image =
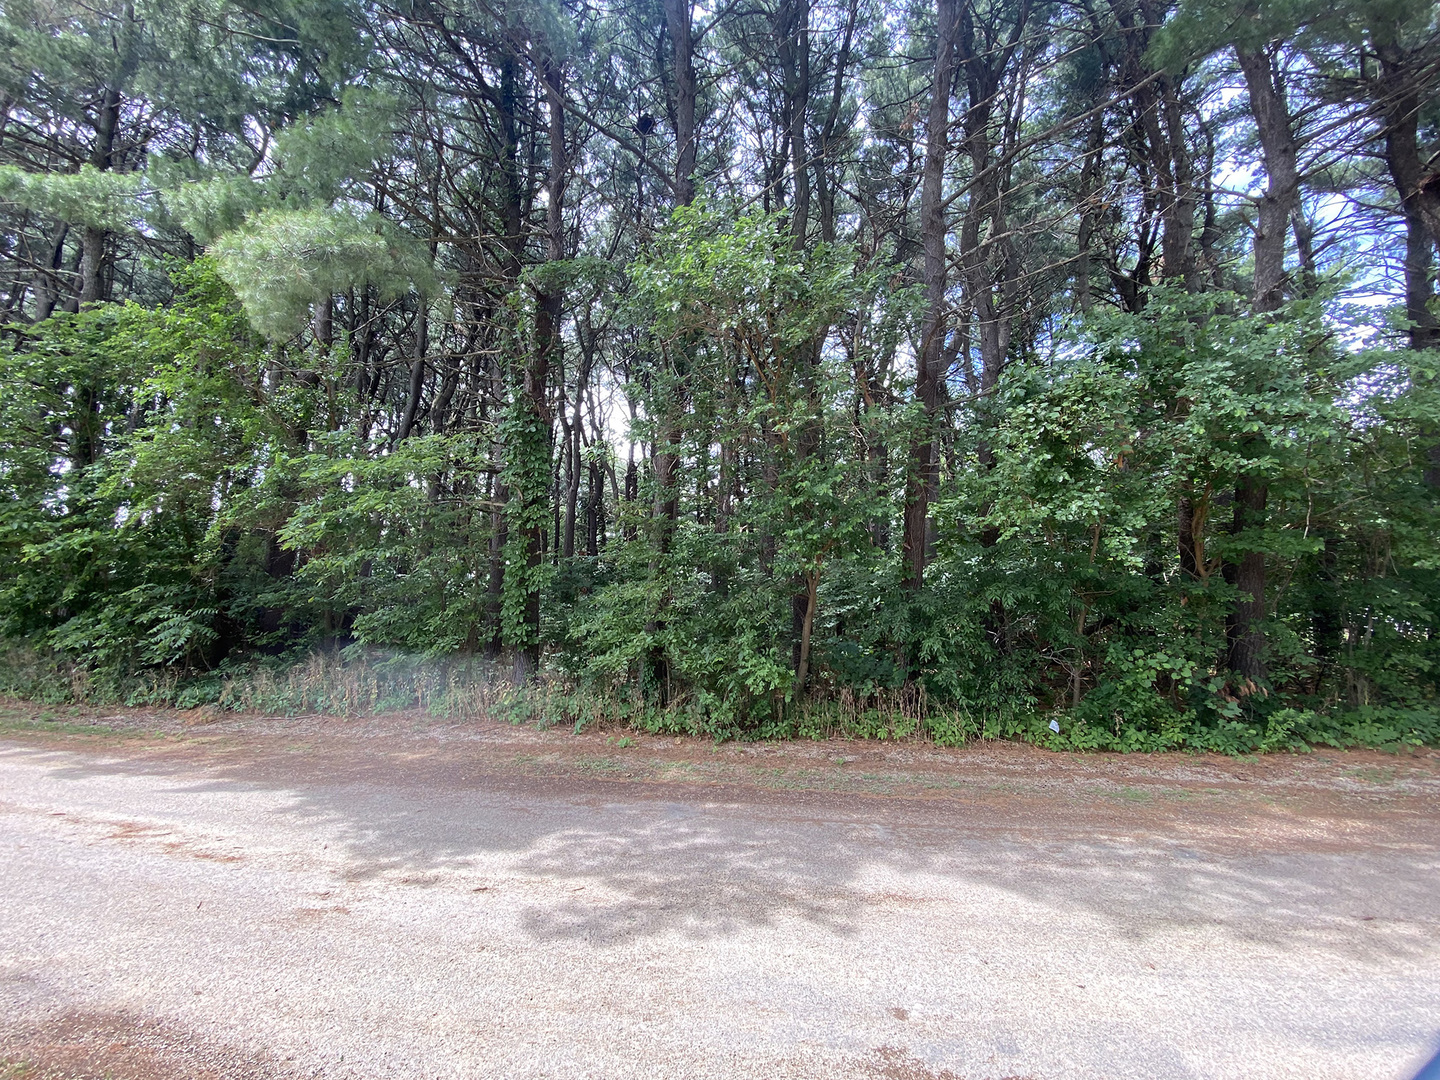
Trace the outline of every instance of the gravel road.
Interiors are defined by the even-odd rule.
[[[1053,773],[1038,755],[987,787],[985,761],[961,757],[946,785],[880,761],[883,794],[842,788],[852,759],[799,748],[743,775],[703,774],[704,747],[667,760],[666,743],[610,756],[544,758],[544,739],[459,741],[268,734],[214,740],[44,738],[11,733],[0,749],[0,1077],[764,1078],[1341,1078],[1408,1078],[1440,1037],[1440,764],[1432,754],[1416,783],[1345,781],[1383,766],[1337,756],[1295,779],[1224,764],[1150,770],[1150,787],[1116,787],[1104,758]],[[764,785],[755,776],[807,776],[808,783]]]

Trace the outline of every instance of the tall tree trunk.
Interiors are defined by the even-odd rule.
[[[534,427],[523,454],[545,456],[544,474],[548,481],[553,420],[547,394],[550,368],[559,358],[563,293],[559,287],[548,286],[537,295],[535,344],[524,374],[520,406]],[[535,483],[519,494],[522,500],[521,512],[526,521],[524,598],[523,602],[524,640],[517,643],[514,654],[514,674],[517,684],[532,678],[538,667],[540,648],[540,597],[536,574],[544,559],[547,524],[541,519],[550,497],[550,485]],[[541,64],[548,116],[549,162],[546,227],[547,257],[552,263],[564,258],[563,206],[568,165],[565,138],[562,72],[553,58],[547,57]],[[525,476],[541,476],[538,462],[529,463],[522,471]]]
[[[955,76],[955,52],[959,28],[960,0],[937,0],[937,31],[935,68],[926,129],[926,149],[922,173],[920,228],[923,253],[923,283],[927,300],[917,355],[916,393],[922,409],[921,429],[912,439],[905,497],[902,548],[904,580],[909,588],[918,590],[923,583],[927,557],[930,500],[938,468],[933,431],[940,396],[938,386],[946,318],[947,266],[945,244],[947,234],[943,186],[950,120],[950,95]]]
[[[79,304],[83,305],[100,301],[103,297],[104,261],[106,242],[105,231],[87,226],[82,232],[80,271]]]
[[[997,27],[982,25],[977,9],[967,3],[960,11],[959,64],[966,81],[967,106],[962,123],[964,150],[970,162],[971,181],[959,239],[959,261],[969,309],[966,341],[973,335],[982,362],[978,389],[985,404],[980,410],[977,460],[988,473],[998,464],[987,429],[992,425],[986,414],[990,393],[998,384],[1010,351],[1018,264],[1014,256],[1007,216],[1008,172],[1004,164],[1016,132],[1008,114],[1011,103],[1024,99],[1026,62],[1011,64],[1024,39],[1030,7],[1027,0],[1020,0],[1008,32],[1002,40]],[[1010,636],[1005,606],[998,597],[992,600],[983,625],[1000,653],[1008,652]],[[992,525],[980,531],[980,544],[988,549],[998,543],[999,529]],[[1000,137],[998,147],[993,132],[998,128]]]
[[[783,98],[782,121],[789,144],[793,192],[790,208],[792,233],[795,237],[797,250],[803,249],[808,230],[811,199],[811,175],[808,147],[807,119],[810,96],[810,67],[809,0],[782,0],[776,17],[777,55],[781,68]]]
[[[1376,49],[1380,59],[1381,73],[1377,94],[1384,108],[1386,162],[1407,218],[1413,214],[1429,234],[1433,244],[1440,244],[1440,175],[1430,169],[1434,161],[1426,162],[1421,157],[1418,134],[1424,82],[1420,65],[1396,44],[1383,44]]]
[[[1197,291],[1201,284],[1194,252],[1195,209],[1199,197],[1194,184],[1194,164],[1183,122],[1183,73],[1163,73],[1140,86],[1151,75],[1144,56],[1152,34],[1166,15],[1162,3],[1144,0],[1135,9],[1123,2],[1112,3],[1120,22],[1127,30],[1122,79],[1134,102],[1136,134],[1142,137],[1139,158],[1143,169],[1144,199],[1160,217],[1161,281],[1180,284],[1188,292]],[[1196,510],[1187,494],[1177,499],[1175,543],[1181,570],[1193,577],[1203,577],[1204,568],[1196,565]],[[1137,312],[1144,307],[1148,262],[1142,257],[1128,309]],[[1173,403],[1178,417],[1188,412],[1190,403],[1183,399]],[[1143,254],[1148,254],[1149,242],[1141,244]]]
[[[1181,497],[1177,507],[1177,528],[1178,558],[1181,571],[1191,580],[1198,578],[1198,564],[1194,533],[1195,519],[1193,501],[1188,497]]]
[[[811,43],[809,30],[810,8],[808,0],[783,0],[777,15],[777,54],[782,75],[783,97],[782,118],[789,140],[793,188],[789,223],[795,250],[805,251],[810,219],[811,195],[808,124],[811,94]],[[823,343],[830,329],[823,326],[809,339],[796,345],[792,363],[808,415],[791,436],[794,461],[802,469],[820,449],[822,405],[818,399],[818,369]],[[809,627],[813,626],[816,598],[815,582],[802,573],[794,576],[791,600],[792,667],[796,674],[795,691],[803,694],[808,677]]]
[[[813,571],[803,575],[806,600],[799,637],[794,691],[797,698],[804,693],[808,679],[813,630],[818,604],[818,588],[819,572],[818,568]]]
[[[1251,108],[1262,150],[1268,184],[1260,202],[1258,224],[1254,240],[1254,272],[1252,308],[1258,313],[1276,312],[1284,303],[1285,259],[1291,220],[1298,198],[1300,179],[1297,166],[1297,150],[1282,77],[1272,51],[1235,49],[1246,80]],[[1245,690],[1262,685],[1265,678],[1265,638],[1260,626],[1266,614],[1266,559],[1263,551],[1242,551],[1238,561],[1227,559],[1223,568],[1224,579],[1240,592],[1227,621],[1227,654],[1229,670]],[[1242,470],[1234,491],[1232,533],[1236,536],[1265,526],[1269,484],[1261,474]],[[1265,452],[1261,439],[1247,439],[1251,457]]]
[[[444,364],[440,380],[440,386],[430,411],[431,430],[435,435],[444,434],[449,428],[449,416],[453,398],[459,386],[461,373],[459,361],[451,356]]]
[[[503,482],[495,482],[492,491],[492,506],[488,544],[488,574],[486,604],[486,620],[489,628],[484,654],[492,660],[498,660],[503,648],[503,600],[505,567],[504,552],[508,542],[508,513],[509,490]]]
[[[1236,54],[1245,77],[1252,112],[1262,149],[1268,185],[1259,202],[1258,224],[1254,240],[1253,308],[1259,312],[1275,311],[1284,304],[1285,262],[1288,235],[1300,188],[1296,145],[1281,72],[1271,51],[1236,48]]]
[[[694,62],[693,12],[691,0],[662,0],[667,34],[671,43],[671,65],[667,107],[676,142],[673,188],[678,206],[689,206],[694,201],[697,152],[695,121],[698,90]],[[663,574],[665,560],[670,551],[678,524],[680,447],[682,440],[681,420],[685,402],[684,381],[689,371],[685,343],[679,342],[670,358],[674,365],[664,407],[669,414],[658,418],[660,431],[652,449],[655,487],[653,513],[655,532],[651,573]],[[668,703],[670,681],[668,658],[662,645],[656,644],[647,654],[645,682],[657,693],[662,708]],[[646,623],[647,634],[659,635],[666,625],[661,619],[653,619]],[[632,477],[627,473],[627,496]]]
[[[87,226],[82,233],[80,263],[80,279],[78,301],[81,305],[107,299],[109,277],[105,263],[107,242],[105,230]],[[103,90],[97,118],[96,137],[90,157],[90,164],[100,171],[110,171],[114,162],[114,150],[121,117],[122,95],[117,86],[111,85]],[[133,22],[133,8],[127,8],[128,19]],[[127,33],[123,47],[118,42],[116,46],[128,48],[129,37]],[[125,69],[129,61],[122,57],[120,67]],[[117,70],[116,79],[123,77],[123,73]]]
[[[1087,137],[1085,159],[1080,176],[1081,215],[1077,237],[1077,254],[1075,266],[1076,305],[1082,313],[1088,313],[1092,306],[1090,275],[1090,249],[1093,235],[1101,213],[1100,184],[1105,134],[1103,113],[1097,112],[1091,124]]]
[[[1409,346],[1414,350],[1440,348],[1440,327],[1432,308],[1435,299],[1434,282],[1434,254],[1436,245],[1418,213],[1406,207],[1405,219],[1407,228],[1405,266],[1407,319],[1409,323]],[[1440,490],[1440,432],[1431,431],[1422,436],[1426,441],[1422,470],[1423,483],[1429,488]]]
[[[1184,127],[1183,74],[1153,72],[1145,56],[1152,36],[1168,15],[1168,0],[1112,0],[1112,9],[1125,31],[1121,83],[1133,101],[1137,135],[1142,137],[1138,151],[1148,172],[1145,195],[1160,219],[1161,279],[1180,282],[1190,292],[1199,285],[1194,254],[1194,225],[1197,194],[1194,184],[1193,159]]]
[[[1410,344],[1413,349],[1440,348],[1440,324],[1433,313],[1434,285],[1434,253],[1440,242],[1440,175],[1426,170],[1434,162],[1422,162],[1419,145],[1420,83],[1413,65],[1398,46],[1389,43],[1377,49],[1381,62],[1380,99],[1386,103],[1385,158],[1399,197],[1407,231],[1405,264],[1407,317],[1410,324]],[[1422,469],[1423,483],[1432,490],[1440,490],[1440,432],[1427,432]]]
[[[678,205],[688,205],[693,202],[695,191],[694,176],[697,158],[695,123],[697,86],[694,62],[693,12],[690,0],[663,0],[666,28],[672,47],[672,83],[669,104],[671,121],[676,140],[676,156],[674,176],[674,190]]]
[[[316,344],[322,354],[328,354],[333,347],[334,339],[334,309],[332,296],[326,296],[317,303],[313,323],[313,332]]]
[[[519,105],[519,58],[509,49],[500,56],[499,85],[495,102],[501,140],[499,156],[501,203],[499,210],[504,233],[501,239],[501,267],[506,289],[512,290],[519,287],[525,238],[523,216],[524,193],[519,162],[519,138],[517,112]],[[510,537],[511,499],[522,496],[501,479],[494,485],[488,558],[489,566],[486,655],[497,660],[507,643],[504,610],[507,569],[506,551]],[[492,361],[490,376],[494,399],[502,405],[511,396],[513,375],[504,362],[495,357]],[[497,441],[493,448],[496,459],[507,459],[515,449]]]
[[[694,175],[697,157],[695,125],[697,86],[694,64],[693,13],[690,0],[663,0],[667,31],[672,47],[672,71],[668,106],[676,140],[676,156],[673,181],[677,205],[689,206],[695,196]],[[658,545],[662,556],[668,552],[678,517],[678,447],[681,441],[678,413],[684,408],[678,379],[673,401],[669,403],[673,415],[667,419],[662,443],[657,443],[654,452],[657,510],[659,518]]]
[[[1386,163],[1397,192],[1406,229],[1405,271],[1406,305],[1410,347],[1417,350],[1440,347],[1440,325],[1431,306],[1434,299],[1434,253],[1440,241],[1440,209],[1433,205],[1440,201],[1440,178],[1427,177],[1420,156],[1418,133],[1420,106],[1419,95],[1407,81],[1407,65],[1388,49],[1379,94],[1389,105],[1386,111],[1385,146]]]
[[[638,501],[639,478],[637,464],[634,458],[633,444],[629,451],[625,470],[621,513],[625,515],[622,534],[625,540],[632,541],[638,538],[638,532],[635,522],[634,504]]]

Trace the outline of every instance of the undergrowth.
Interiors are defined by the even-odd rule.
[[[489,718],[544,728],[608,729],[731,740],[766,740],[852,738],[883,741],[913,739],[948,747],[986,739],[1015,739],[1053,750],[1141,752],[1206,751],[1233,754],[1304,750],[1315,746],[1394,748],[1440,744],[1440,715],[1433,709],[1372,706],[1326,711],[1289,707],[1213,716],[1176,714],[1155,725],[1116,720],[1108,725],[1074,713],[1006,712],[936,701],[917,686],[858,695],[849,689],[795,703],[778,701],[767,717],[740,717],[712,701],[680,695],[662,706],[633,688],[607,689],[580,684],[552,669],[527,686],[515,686],[504,667],[478,657],[439,659],[354,648],[337,651],[315,651],[296,657],[257,658],[207,671],[158,670],[119,678],[60,656],[19,649],[0,651],[0,694],[49,706],[76,704],[192,708],[201,706],[281,716],[320,714],[355,717],[415,709],[445,720]]]

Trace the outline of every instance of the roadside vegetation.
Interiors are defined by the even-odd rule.
[[[1019,738],[1058,748],[1225,750],[1440,744],[1440,311],[1434,291],[1440,211],[1440,19],[1433,3],[1243,3],[1236,0],[793,0],[695,8],[688,2],[269,0],[258,5],[19,1],[0,12],[0,692],[40,702],[112,702],[351,714],[397,709],[740,738]]]

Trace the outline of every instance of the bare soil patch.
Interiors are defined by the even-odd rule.
[[[94,1013],[66,1010],[54,1014],[41,1024],[0,1026],[0,1080],[232,1080],[287,1080],[295,1074],[268,1057],[218,1044],[167,1022],[121,1013]]]
[[[1391,1076],[1433,1038],[1440,754],[1327,752],[1235,759],[1203,755],[1059,754],[999,741],[946,750],[920,742],[735,743],[438,721],[423,715],[277,717],[163,710],[54,710],[13,702],[0,705],[7,894],[0,980],[0,1080],[486,1075],[973,1080],[1100,1076]]]
[[[0,736],[15,742],[121,757],[134,769],[203,765],[238,779],[281,781],[292,775],[329,783],[410,784],[437,790],[463,789],[477,784],[559,792],[608,801],[678,798],[784,808],[784,816],[886,815],[954,820],[955,824],[1066,836],[1159,836],[1208,848],[1287,851],[1352,849],[1363,844],[1432,849],[1440,842],[1440,752],[1425,747],[1394,753],[1371,750],[1324,750],[1234,758],[1209,754],[1060,754],[1017,742],[985,741],[948,749],[916,740],[890,743],[852,740],[734,743],[600,731],[541,730],[492,721],[451,722],[411,711],[355,718],[316,715],[284,717],[199,710],[48,707],[10,701],[0,703]]]

